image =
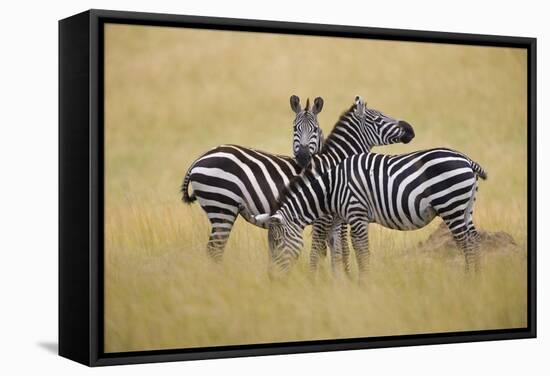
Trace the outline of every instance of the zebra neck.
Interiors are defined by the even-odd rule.
[[[324,216],[330,213],[329,203],[331,200],[331,195],[330,180],[327,173],[321,176],[312,173],[301,177],[289,190],[284,198],[282,198],[282,204],[280,210],[287,220],[303,227],[312,223],[319,218]]]
[[[343,160],[353,155],[370,152],[372,148],[371,144],[365,136],[361,132],[357,132],[357,127],[352,126],[352,120],[350,117],[349,122],[341,121],[337,124],[327,139],[321,152],[313,156],[315,169],[318,171],[324,172],[336,166]]]

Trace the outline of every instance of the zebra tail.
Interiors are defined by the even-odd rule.
[[[190,204],[195,201],[197,199],[194,193],[193,192],[190,196],[188,191],[190,179],[190,173],[194,165],[189,168],[189,169],[186,174],[181,187],[182,199],[184,203]]]
[[[488,177],[488,175],[486,171],[476,162],[472,160],[471,161],[471,166],[475,174],[483,180],[486,180]]]

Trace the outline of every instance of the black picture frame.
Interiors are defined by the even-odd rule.
[[[536,338],[536,38],[404,30],[236,19],[100,10],[90,10],[59,21],[59,355],[89,366],[248,356],[373,348],[528,338]],[[103,27],[104,23],[115,23],[293,34],[473,45],[526,48],[528,57],[528,261],[528,326],[522,329],[490,330],[434,334],[399,335],[399,336],[231,346],[117,353],[103,353],[103,83]]]

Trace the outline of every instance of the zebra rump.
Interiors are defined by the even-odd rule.
[[[194,202],[198,195],[206,200],[210,200],[219,203],[217,211],[224,211],[224,205],[234,205],[238,207],[243,205],[242,199],[246,199],[246,204],[254,214],[268,212],[276,205],[280,190],[290,182],[289,177],[298,175],[301,169],[296,161],[290,157],[277,155],[237,145],[221,145],[209,151],[196,160],[186,173],[181,189],[183,202],[188,203]],[[193,183],[193,193],[189,194],[189,182]]]

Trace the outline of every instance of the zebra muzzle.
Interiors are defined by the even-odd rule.
[[[311,158],[311,154],[308,147],[306,146],[300,145],[297,153],[296,154],[296,160],[298,164],[301,168],[306,168],[309,163]]]
[[[405,121],[400,120],[398,124],[402,131],[403,131],[403,135],[401,137],[401,142],[406,144],[410,142],[415,136],[415,133],[413,128],[410,124]]]

